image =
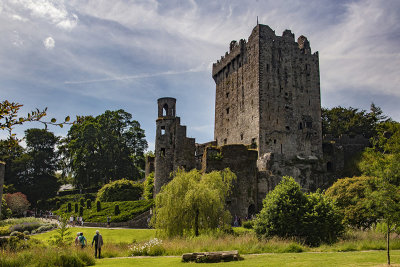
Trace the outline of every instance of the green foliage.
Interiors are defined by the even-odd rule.
[[[68,206],[67,211],[70,212],[72,211],[72,207],[71,203],[68,203]]]
[[[56,203],[56,208],[59,209],[61,205],[61,203],[62,202],[58,201]]]
[[[140,127],[140,123],[132,119],[132,115],[123,110],[111,111],[107,110],[105,113],[95,117],[89,116],[81,118],[80,122],[72,126],[69,131],[67,137],[64,141],[64,145],[60,149],[68,160],[67,167],[71,169],[74,175],[74,183],[85,187],[93,185],[104,184],[110,181],[126,178],[133,180],[143,178],[144,160],[144,152],[147,147],[147,143],[144,132]]]
[[[84,206],[84,202],[85,202],[84,198],[81,198],[80,201],[80,206]]]
[[[78,208],[78,203],[75,203],[74,206],[75,213],[78,213],[79,209]]]
[[[97,212],[100,212],[101,210],[101,202],[98,200],[96,203],[96,208]]]
[[[91,200],[89,199],[87,199],[86,203],[86,207],[89,209],[93,208],[92,207]]]
[[[147,176],[145,182],[144,180],[143,188],[144,186],[143,195],[144,199],[151,199],[153,198],[154,182],[154,171]]]
[[[97,195],[97,199],[104,202],[125,201],[133,201],[139,199],[143,193],[143,188],[142,184],[138,183],[125,179],[121,179],[110,183],[103,186],[99,191]]]
[[[303,193],[298,183],[296,183],[292,177],[283,177],[282,181],[266,197],[263,202],[263,208],[257,217],[254,222],[254,228],[258,237],[270,238],[274,236],[289,238],[298,238],[302,240],[307,244],[314,246],[324,242],[333,242],[342,234],[343,228],[340,216],[332,202],[319,193],[307,194]]]
[[[370,112],[366,112],[365,110],[359,110],[355,108],[350,107],[346,108],[340,106],[330,109],[322,108],[322,115],[321,113],[322,121],[322,130],[323,134],[330,134],[334,136],[334,137],[338,137],[343,134],[354,135],[361,135],[367,138],[373,137],[376,133],[376,127],[378,123],[385,120],[387,117],[382,115],[382,110],[376,106],[372,102]]]
[[[57,230],[56,231],[57,234],[54,239],[54,244],[56,244],[58,246],[62,246],[66,245],[65,241],[70,241],[70,240],[66,238],[71,232],[71,228],[70,230],[68,223],[69,221],[69,217],[65,214],[61,215],[60,214],[59,226]]]
[[[114,215],[119,215],[120,213],[119,205],[117,205],[119,204],[115,205],[114,211]]]
[[[1,211],[0,220],[3,220],[8,218],[12,216],[10,215],[12,214],[11,210],[7,205],[7,203],[3,195],[2,200],[1,207]]]
[[[215,171],[206,174],[202,174],[197,170],[193,170],[189,172],[182,170],[178,170],[175,174],[171,182],[161,188],[161,192],[156,195],[154,214],[151,223],[156,229],[160,230],[168,236],[197,235],[201,232],[205,232],[211,230],[215,230],[219,227],[222,228],[226,225],[230,224],[231,219],[231,215],[225,208],[225,200],[231,191],[232,181],[237,177],[228,169],[219,172]]]
[[[81,216],[83,216],[83,212],[84,210],[83,206],[80,206],[79,211],[79,216],[83,217]]]
[[[325,195],[333,200],[344,216],[343,223],[347,225],[358,228],[368,228],[377,222],[378,218],[376,214],[373,212],[374,208],[370,202],[370,193],[377,190],[377,179],[373,177],[361,176],[362,177],[345,178],[337,180],[325,193]]]
[[[83,217],[85,220],[85,222],[107,222],[107,216],[111,216],[111,222],[123,222],[128,221],[139,215],[144,212],[149,210],[155,203],[151,200],[140,200],[136,201],[132,201],[110,202],[105,202],[101,204],[101,210],[97,212],[97,206],[90,209],[83,209]],[[55,214],[59,215],[65,213],[65,204],[63,204],[60,209],[54,212]],[[119,205],[120,214],[116,216],[113,215],[115,210],[115,205]],[[65,214],[69,217],[72,215],[77,216],[77,214],[73,212]]]

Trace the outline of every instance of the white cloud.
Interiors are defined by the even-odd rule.
[[[47,37],[47,38],[43,40],[43,43],[46,49],[50,50],[54,48],[55,46],[55,40],[51,37]]]

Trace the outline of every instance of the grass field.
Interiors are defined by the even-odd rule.
[[[281,267],[285,266],[308,267],[321,267],[335,267],[339,266],[344,267],[381,266],[385,266],[386,259],[386,255],[384,251],[369,251],[367,252],[343,252],[321,253],[294,253],[274,254],[252,255],[244,255],[244,260],[237,262],[211,263],[205,265],[210,266],[238,266],[255,267],[266,266],[270,267],[277,266]],[[96,266],[116,266],[120,267],[129,266],[138,266],[136,267],[147,266],[163,267],[172,266],[188,266],[199,265],[195,263],[181,263],[181,257],[148,257],[146,258],[134,258],[112,259],[102,259],[96,261]],[[400,266],[400,251],[392,251],[392,266]]]
[[[88,242],[91,242],[96,230],[99,230],[103,238],[105,244],[110,243],[133,243],[134,239],[136,242],[147,241],[155,236],[155,230],[151,229],[117,229],[99,228],[77,227],[72,227],[69,237],[73,239],[75,238],[77,232],[83,232],[85,237],[87,238]],[[51,239],[51,236],[55,235],[57,231],[53,230],[45,233],[32,236],[32,238],[38,239],[44,241]]]

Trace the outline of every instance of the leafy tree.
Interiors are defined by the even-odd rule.
[[[376,177],[362,176],[361,177],[345,178],[337,180],[325,193],[325,195],[335,201],[336,205],[344,215],[343,224],[358,228],[369,228],[378,221],[378,217],[374,211],[375,209],[370,202],[370,193],[377,190],[377,181]]]
[[[64,145],[61,149],[68,160],[67,166],[73,174],[76,184],[83,186],[90,186],[100,184],[104,184],[110,181],[125,178],[132,180],[140,179],[143,175],[144,163],[144,151],[147,147],[144,132],[140,127],[140,123],[132,119],[132,115],[122,110],[112,111],[108,111],[96,117],[89,116],[82,118],[82,121],[72,126],[68,133],[67,137],[64,141]]]
[[[142,184],[138,183],[125,179],[121,179],[110,183],[105,185],[98,191],[97,196],[97,200],[106,202],[123,201],[132,201],[139,200],[143,192],[143,188]]]
[[[342,134],[357,135],[362,135],[367,138],[370,138],[374,136],[376,132],[376,125],[386,119],[386,116],[382,115],[382,110],[373,103],[371,105],[370,112],[366,112],[365,110],[360,110],[352,107],[346,108],[340,106],[330,109],[322,108],[322,130],[323,134],[331,134],[336,137],[338,137]]]
[[[7,205],[7,203],[3,195],[2,200],[1,207],[2,213],[0,215],[0,220],[6,219],[10,217],[12,214],[11,210]]]
[[[333,242],[342,234],[343,230],[342,219],[333,202],[318,192],[311,194],[306,194],[302,192],[300,186],[293,178],[285,176],[275,189],[269,193],[267,195],[263,202],[263,208],[254,221],[254,228],[258,237],[269,238],[275,236],[286,238],[298,238],[310,245],[318,245],[322,242]]]
[[[161,192],[156,195],[154,214],[152,218],[151,223],[156,229],[160,230],[167,236],[197,235],[201,232],[223,228],[230,224],[231,220],[231,215],[225,208],[225,203],[226,197],[231,193],[232,181],[237,177],[228,169],[221,171],[214,171],[210,173],[204,174],[197,170],[193,170],[189,172],[182,170],[178,170],[174,175],[172,181],[162,187]]]
[[[24,213],[23,212],[27,211],[30,205],[29,201],[27,199],[26,195],[22,194],[21,192],[17,192],[17,193],[10,194],[6,194],[5,197],[6,202],[8,207],[9,207],[13,214],[17,215],[21,215]]]

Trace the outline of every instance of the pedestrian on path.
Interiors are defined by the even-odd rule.
[[[101,234],[100,236],[99,230],[96,230],[96,233],[93,238],[92,242],[92,246],[93,248],[93,243],[95,243],[95,258],[97,258],[97,253],[100,260],[101,256],[101,248],[103,244],[103,239]]]
[[[78,239],[82,249],[87,245],[87,241],[85,237],[83,236],[83,232],[81,232],[79,238],[80,239]]]

